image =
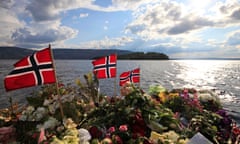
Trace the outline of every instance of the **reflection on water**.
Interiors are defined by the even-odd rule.
[[[240,94],[239,96],[240,88],[240,65],[239,61],[219,61],[199,60],[188,60],[184,61],[176,61],[176,63],[180,66],[176,69],[179,69],[179,74],[176,75],[176,78],[180,79],[187,83],[182,87],[191,87],[201,89],[215,89],[219,93],[219,97],[224,106],[234,118],[240,120],[240,113],[239,109],[240,103]],[[238,123],[240,123],[239,120]]]
[[[179,62],[180,68],[181,66],[180,73],[176,76],[179,78],[187,82],[189,84],[186,86],[199,87],[206,87],[210,85],[214,85],[220,81],[222,81],[222,77],[223,78],[227,75],[223,76],[225,75],[219,76],[222,75],[218,72],[226,66],[228,62],[226,61],[213,61],[209,62],[208,60],[188,60],[186,61],[181,61]]]

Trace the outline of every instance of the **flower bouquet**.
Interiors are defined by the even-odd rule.
[[[146,93],[140,88],[131,83],[128,83],[121,87],[121,96],[106,96],[98,92],[98,80],[90,73],[84,76],[86,83],[77,80],[77,87],[61,85],[59,87],[59,93],[56,93],[56,87],[49,85],[44,86],[39,92],[32,96],[27,98],[28,104],[16,115],[12,109],[1,111],[1,125],[0,132],[7,131],[11,138],[3,140],[4,133],[0,133],[0,141],[5,143],[14,141],[21,143],[42,143],[65,144],[69,143],[76,144],[162,144],[168,143],[181,144],[187,143],[192,141],[194,136],[200,133],[203,137],[212,143],[239,143],[240,129],[222,107],[218,98],[212,91],[204,90],[186,89],[188,88],[168,90],[159,85],[151,86]],[[61,107],[63,110],[63,115],[61,115]]]

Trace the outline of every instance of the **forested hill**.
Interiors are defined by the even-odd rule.
[[[118,55],[118,59],[168,59],[168,56],[158,53],[149,53],[145,54],[140,52],[134,52],[125,50],[111,49],[64,49],[61,48],[57,49],[52,49],[53,51],[54,59],[92,59],[103,56],[109,55],[115,53]],[[34,50],[24,48],[14,47],[0,47],[0,59],[20,59],[26,56],[30,55],[36,51]]]
[[[133,52],[135,53],[131,53],[123,55],[119,55],[118,58],[119,59],[134,60],[154,60],[152,59],[157,60],[168,60],[169,58],[168,56],[162,53],[150,52],[146,53],[140,52]]]
[[[0,59],[19,59],[32,54],[34,51],[30,49],[26,49],[17,47],[0,47]]]

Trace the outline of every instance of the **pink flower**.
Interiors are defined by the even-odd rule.
[[[188,94],[188,89],[185,89],[183,90],[184,94]]]
[[[174,118],[178,119],[180,116],[179,112],[175,112],[174,117]]]
[[[44,128],[41,128],[40,135],[39,134],[38,144],[40,144],[43,140],[44,142],[45,136],[45,132]]]
[[[115,132],[115,126],[114,128],[113,126],[109,128],[108,131],[108,132],[112,133]]]
[[[127,125],[120,125],[119,130],[122,132],[129,130],[128,129]]]

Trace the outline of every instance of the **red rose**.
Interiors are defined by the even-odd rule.
[[[131,127],[133,134],[133,138],[136,138],[140,136],[145,136],[145,132],[147,131],[147,127],[145,122],[143,118],[142,117],[141,113],[139,112],[137,112],[134,118],[134,123],[132,123]]]
[[[89,129],[89,133],[90,133],[93,139],[96,138],[101,138],[103,134],[101,130],[95,126],[94,126]]]
[[[145,136],[145,134],[146,128],[144,127],[142,127],[136,124],[132,125],[132,130],[134,137],[135,138],[141,136]]]

